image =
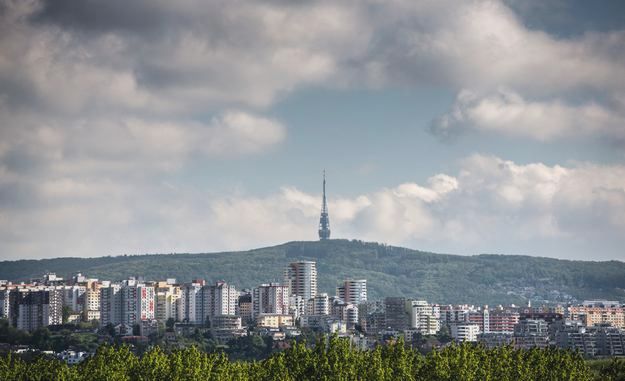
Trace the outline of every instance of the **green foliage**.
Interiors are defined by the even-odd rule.
[[[63,324],[66,324],[68,321],[69,316],[72,312],[71,308],[68,306],[63,306],[62,309],[62,320]]]
[[[0,319],[0,342],[11,344],[11,345],[28,344],[31,342],[32,336],[28,332],[20,330],[14,327],[12,327],[6,319]]]
[[[246,359],[259,360],[267,357],[272,351],[272,339],[269,337],[265,337],[257,335],[251,335],[233,339],[228,344],[227,352],[230,356],[231,359]]]
[[[12,345],[27,345],[33,348],[41,350],[53,350],[59,352],[70,348],[79,351],[93,352],[98,346],[98,338],[96,334],[90,331],[75,331],[65,328],[51,331],[47,328],[41,328],[31,333],[17,329],[9,325],[7,320],[0,318],[0,343],[8,343]],[[70,324],[66,326],[75,329],[79,328]]]
[[[266,282],[281,279],[283,266],[291,260],[317,260],[319,269],[319,285],[322,290],[333,291],[340,281],[348,277],[367,278],[370,299],[392,296],[418,297],[441,303],[467,303],[490,304],[525,303],[526,297],[556,301],[566,301],[566,293],[580,300],[601,298],[617,300],[625,299],[625,263],[616,261],[604,262],[569,261],[545,258],[505,255],[488,255],[464,256],[437,254],[359,241],[328,240],[312,242],[292,242],[277,246],[242,252],[203,254],[184,254],[140,255],[96,258],[63,258],[43,260],[0,261],[0,279],[25,280],[40,276],[47,270],[66,275],[79,271],[101,279],[121,280],[131,276],[144,276],[149,279],[177,278],[180,282],[202,277],[210,281],[224,279],[241,288],[250,288]]]
[[[625,381],[625,358],[612,358],[608,359],[592,360],[587,362],[593,372],[594,375],[597,380],[614,381]]]
[[[368,351],[360,351],[351,347],[349,340],[336,337],[321,339],[313,348],[300,341],[284,352],[276,353],[262,361],[230,361],[224,353],[204,353],[193,347],[166,353],[156,346],[139,358],[126,347],[116,347],[102,346],[95,355],[78,365],[70,367],[54,359],[40,358],[30,362],[26,362],[15,356],[0,357],[0,380],[229,380],[282,380],[286,381],[305,380],[404,380],[408,381],[435,380],[511,380],[575,380],[583,381],[592,379],[592,372],[581,356],[573,352],[553,349],[547,350],[515,350],[509,347],[492,349],[466,344],[449,346],[424,356],[404,345],[402,341]],[[619,378],[602,378],[614,381]]]

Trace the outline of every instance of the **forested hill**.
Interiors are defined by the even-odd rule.
[[[248,288],[271,281],[281,281],[285,263],[301,259],[318,261],[319,290],[333,294],[340,281],[347,278],[364,278],[368,279],[369,299],[387,296],[401,296],[421,298],[440,303],[472,303],[479,304],[526,303],[528,297],[534,302],[580,300],[597,298],[625,301],[625,263],[617,261],[601,262],[571,261],[524,256],[494,255],[461,256],[431,253],[359,241],[330,240],[309,242],[291,242],[277,246],[246,251],[203,254],[170,254],[85,258],[63,258],[39,260],[0,261],[0,278],[17,281],[40,277],[46,270],[66,277],[76,272],[100,279],[120,280],[132,276],[142,276],[149,281],[174,277],[180,282],[200,278],[210,281],[224,280],[241,288]]]

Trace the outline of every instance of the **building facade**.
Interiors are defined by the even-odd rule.
[[[11,315],[9,320],[13,326],[21,330],[32,331],[51,325],[58,325],[62,323],[63,291],[54,287],[50,287],[45,289],[15,289],[10,292],[9,298],[11,305],[10,311]]]
[[[367,301],[367,283],[366,279],[359,279],[355,280],[345,280],[341,286],[337,287],[336,293],[338,297],[344,301],[349,304],[353,304],[357,305],[366,301]]]
[[[316,262],[312,261],[297,261],[289,264],[285,270],[284,275],[284,285],[288,286],[289,288],[290,295],[300,296],[305,302],[313,298],[317,295],[317,273]]]
[[[277,314],[281,315],[289,313],[289,287],[287,286],[276,283],[272,283],[268,284],[263,284],[253,290],[252,303],[253,303],[252,316],[254,318],[261,314]]]

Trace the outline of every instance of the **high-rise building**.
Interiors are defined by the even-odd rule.
[[[241,318],[242,322],[246,323],[250,323],[253,319],[253,295],[249,291],[243,290],[238,299],[238,311]]]
[[[289,264],[285,270],[284,279],[284,284],[288,286],[289,288],[290,295],[300,296],[305,302],[316,296],[317,292],[317,275],[316,262],[312,261],[297,261]]]
[[[142,321],[155,319],[155,292],[154,287],[138,282],[134,279],[130,279],[120,284],[109,284],[108,287],[102,287],[100,300],[101,306],[101,317],[100,321],[101,325],[106,325],[110,323],[114,325],[122,324],[128,329]]]
[[[155,296],[154,287],[141,283],[131,282],[129,281],[122,289],[122,318],[121,323],[129,327],[139,324],[142,321],[155,319]]]
[[[86,286],[86,290],[84,295],[83,312],[83,320],[86,321],[100,320],[101,295],[100,292],[100,282],[93,280],[89,280],[85,282]]]
[[[330,238],[331,231],[330,230],[330,225],[329,216],[326,197],[326,188],[325,169],[323,175],[323,189],[322,204],[320,216],[319,228],[318,232],[320,240],[325,240]]]
[[[345,280],[341,286],[337,287],[337,295],[340,299],[349,304],[353,304],[357,305],[363,302],[367,301],[367,283],[366,279],[359,279],[357,280]]]
[[[2,318],[9,319],[10,315],[11,308],[10,299],[10,291],[9,287],[4,289],[0,289],[0,317]]]
[[[182,285],[177,307],[178,320],[191,323],[200,324],[205,324],[208,318],[220,315],[236,315],[238,303],[239,294],[235,287],[222,281],[217,282],[213,285],[204,285],[203,281]]]
[[[71,285],[65,285],[59,286],[56,288],[62,292],[63,304],[64,307],[68,307],[72,312],[77,313],[82,313],[84,306],[84,295],[86,291],[86,286],[83,284],[75,284]]]
[[[177,317],[177,301],[181,295],[180,287],[174,285],[167,282],[158,282],[155,289],[156,309],[155,315],[157,320],[164,322],[171,318],[175,320]]]
[[[116,325],[121,323],[122,305],[122,295],[121,293],[122,285],[118,283],[104,283],[100,289],[100,325],[103,326],[110,324]]]
[[[386,328],[401,331],[408,329],[408,315],[405,310],[406,303],[406,299],[402,297],[388,297],[384,299],[385,318],[385,322]]]
[[[385,303],[382,301],[367,301],[358,305],[358,322],[362,329],[369,334],[377,332],[386,328],[385,319]]]
[[[15,289],[10,292],[11,314],[11,324],[20,330],[33,331],[44,326],[62,324],[62,313],[63,299],[62,290],[58,290],[53,287],[43,289]]]
[[[183,285],[180,290],[180,297],[177,301],[177,320],[181,322],[194,323],[199,323],[202,321],[201,296],[201,290],[204,282],[199,282],[188,283]]]
[[[234,285],[229,285],[223,281],[219,281],[212,285],[202,287],[203,295],[203,304],[204,318],[220,315],[236,315],[239,293]]]
[[[272,283],[268,284],[263,284],[253,290],[253,302],[252,319],[261,314],[278,314],[280,315],[289,313],[289,287],[285,285],[281,285],[276,283]]]

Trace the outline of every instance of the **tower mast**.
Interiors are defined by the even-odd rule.
[[[326,196],[326,186],[325,169],[323,172],[323,192],[321,212],[320,217],[319,228],[318,232],[320,240],[325,240],[330,238],[330,226],[328,210]]]

